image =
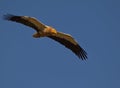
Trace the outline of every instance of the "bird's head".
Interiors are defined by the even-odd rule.
[[[47,26],[47,27],[44,31],[44,32],[52,35],[57,34],[56,28],[55,30],[53,27]]]
[[[53,27],[51,30],[52,35],[53,34],[57,34],[57,32]]]

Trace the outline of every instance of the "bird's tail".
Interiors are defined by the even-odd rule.
[[[40,38],[42,36],[38,33],[36,33],[32,35],[34,36],[32,37],[36,38]]]

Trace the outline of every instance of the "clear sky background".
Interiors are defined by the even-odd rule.
[[[120,88],[120,0],[0,0],[0,88]],[[72,35],[86,51],[88,54],[88,61],[82,61],[69,50],[60,44],[48,38],[35,39],[32,36],[35,31],[32,29],[23,25],[16,23],[3,20],[2,16],[8,13],[18,15],[23,15],[35,17],[44,23],[52,26],[58,30]]]

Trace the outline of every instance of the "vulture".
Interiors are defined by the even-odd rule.
[[[80,59],[85,60],[87,59],[87,53],[85,51],[77,42],[70,34],[68,34],[61,32],[58,31],[54,28],[50,26],[48,26],[37,20],[36,18],[27,16],[18,16],[10,14],[5,14],[3,18],[6,20],[20,23],[30,27],[34,29],[36,32],[37,33],[33,34],[33,37],[36,38],[47,37],[52,39],[58,42],[63,45],[67,48],[71,50],[74,54],[78,56]]]

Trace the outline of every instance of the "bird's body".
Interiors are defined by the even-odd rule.
[[[50,36],[58,34],[57,33],[57,31],[53,28],[49,26],[45,26],[47,27],[43,29],[40,31],[36,31],[38,32],[34,34],[33,37],[37,38],[42,37]]]
[[[48,37],[62,44],[69,49],[73,51],[71,52],[74,52],[77,56],[83,60],[87,58],[87,54],[84,50],[84,48],[83,50],[71,35],[56,31],[56,29],[52,27],[45,25],[39,21],[35,18],[27,16],[17,16],[9,14],[8,14],[4,16],[5,19],[11,21],[13,21],[24,24],[25,25],[31,27],[36,30],[36,33],[34,34],[33,35],[34,38],[47,37]]]

